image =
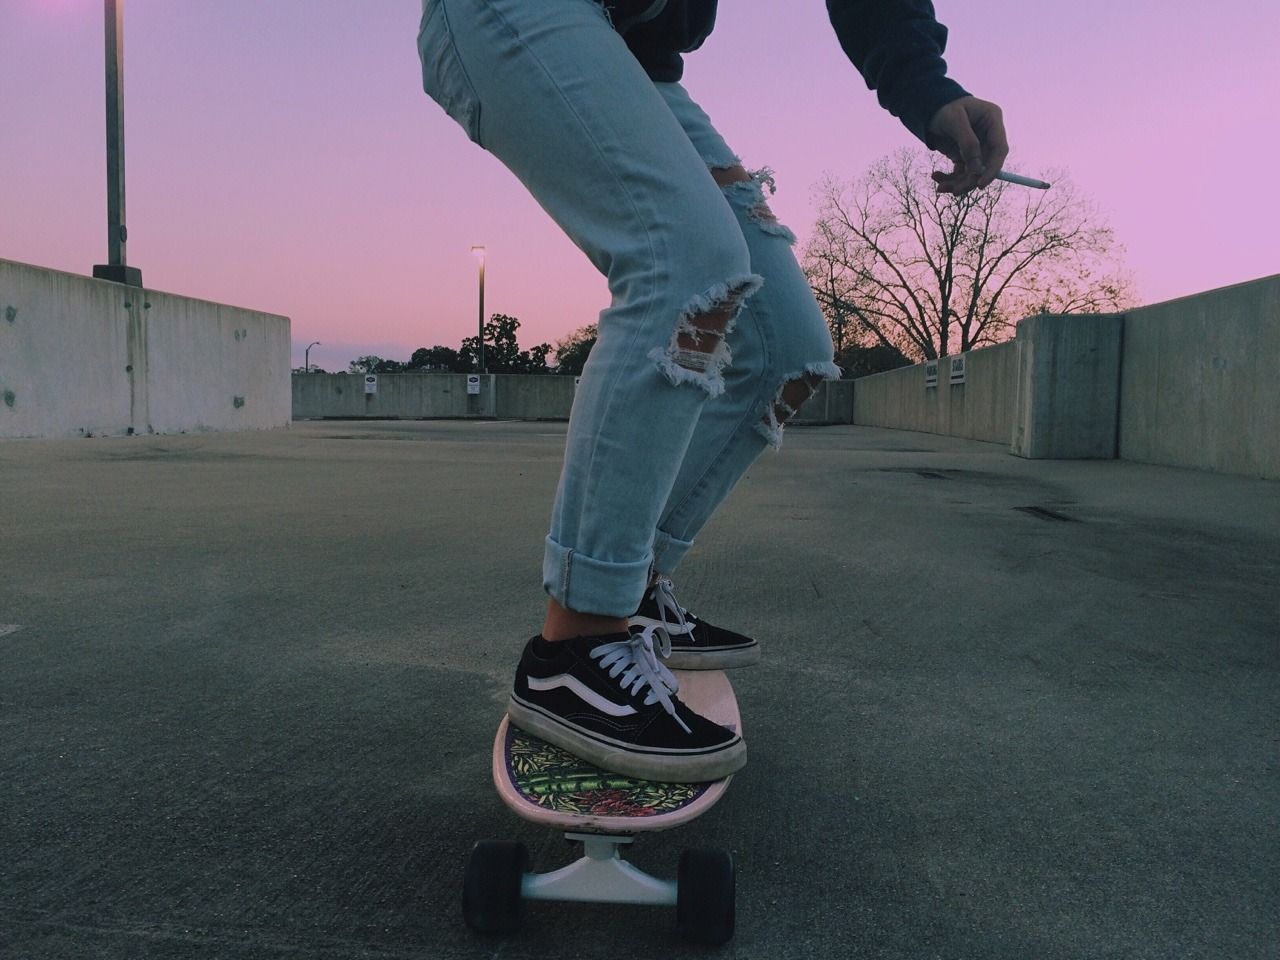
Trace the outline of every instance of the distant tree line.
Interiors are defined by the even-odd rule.
[[[580,375],[597,337],[597,324],[590,324],[573,331],[552,346],[544,342],[528,350],[519,350],[516,332],[521,324],[517,318],[496,313],[486,325],[484,350],[485,370],[492,373]],[[464,338],[458,349],[440,345],[417,348],[406,362],[370,355],[362,356],[350,362],[347,372],[381,374],[412,372],[468,373],[477,371],[476,337]],[[882,345],[847,344],[836,356],[846,378],[866,376],[912,363],[896,349]],[[309,372],[322,374],[328,372],[313,363]],[[309,371],[299,367],[295,372],[302,373]]]
[[[520,350],[517,333],[521,324],[517,317],[494,313],[484,327],[484,369],[488,373],[580,375],[596,338],[596,324],[591,324],[574,331],[555,344],[542,343],[527,350]],[[437,345],[417,348],[407,362],[387,359],[374,355],[366,355],[351,361],[347,372],[381,374],[409,372],[435,372],[470,373],[479,370],[478,337],[463,338],[459,348]],[[309,372],[322,373],[328,372],[314,365]]]

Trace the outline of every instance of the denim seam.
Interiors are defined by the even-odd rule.
[[[765,383],[772,385],[771,373],[775,365],[774,357],[773,328],[762,322],[752,301],[748,299],[742,306],[741,311],[749,311],[755,320],[754,325],[760,338],[764,362],[755,397],[741,420],[728,435],[720,448],[685,497],[666,514],[665,523],[674,519],[703,493],[709,484],[711,475],[724,461],[730,449],[749,422],[754,422],[761,403],[767,404],[772,397],[772,389],[766,394]],[[745,219],[751,220],[749,212],[732,203],[727,193],[724,193],[726,201],[735,214],[741,212]],[[663,528],[664,518],[659,519],[659,529]],[[710,161],[703,158],[711,170]],[[683,537],[677,539],[688,540]]]
[[[656,531],[663,540],[661,554],[667,553],[672,545],[678,543],[687,550],[692,547],[693,542],[684,538],[678,537],[663,529],[660,524]],[[658,543],[656,537],[653,552],[654,556],[653,565],[653,570],[657,569],[656,564],[659,556]],[[671,571],[657,571],[660,573],[668,573]]]
[[[569,609],[573,609],[569,603],[569,588],[573,550],[571,549],[566,549],[562,562],[562,569],[560,591],[565,599],[564,606]]]
[[[664,88],[679,88],[680,107],[687,112],[695,112],[700,115],[696,121],[700,127],[704,125],[715,133],[715,140],[712,144],[715,148],[714,155],[709,155],[712,151],[705,152],[700,148],[706,144],[690,138],[708,170],[708,174],[715,169],[728,169],[743,163],[742,158],[737,155],[721,137],[704,110],[690,98],[687,92],[678,81],[666,82],[656,81],[654,85],[661,94]],[[674,107],[672,111],[688,134],[688,130],[678,111]],[[667,95],[663,94],[669,105],[670,101]],[[720,154],[722,148],[724,153]]]
[[[595,496],[600,481],[599,475],[594,469],[602,431],[597,430],[591,444],[583,474],[583,497],[589,501]],[[637,349],[643,350],[644,345],[640,343],[641,331],[647,327],[655,301],[652,297],[650,310],[643,316],[622,357],[623,366],[628,368]],[[603,411],[599,419],[603,422],[608,420],[617,397],[620,380],[615,377],[610,384],[604,398]],[[649,240],[652,256],[654,239],[646,227],[646,236]],[[661,263],[654,254],[652,261],[656,264]]]
[[[709,484],[712,473],[724,462],[729,451],[746,427],[750,432],[760,402],[768,403],[773,392],[765,393],[764,384],[773,382],[761,375],[755,397],[741,420],[727,436],[719,449],[702,474],[682,500],[669,511],[664,519],[660,519],[658,528],[669,536],[688,542],[688,537],[678,537],[665,527],[702,494]],[[771,371],[773,366],[773,347],[765,325],[756,318],[755,327],[759,333],[765,358],[764,371]],[[742,309],[755,313],[753,306],[747,302]]]
[[[547,81],[578,121],[583,131],[607,166],[617,187],[626,198],[640,227],[643,231],[650,248],[651,263],[661,263],[654,248],[655,238],[642,217],[631,193],[627,188],[624,180],[618,176],[613,164],[608,161],[608,154],[558,83],[532,49],[528,46],[496,7],[489,3],[488,9],[495,19],[501,23],[513,40],[521,46],[532,61],[537,64]],[[600,440],[599,430],[593,438],[584,469],[584,495],[588,500],[593,496],[595,484],[593,469]],[[610,384],[605,395],[601,420],[608,420],[616,396],[619,381],[615,378]],[[623,361],[628,361],[634,352],[642,330],[646,328],[649,318],[646,313],[622,356]],[[568,583],[563,591],[568,597]]]
[[[674,539],[686,542],[691,542],[687,536],[682,536],[672,533],[667,527],[677,521],[681,512],[697,502],[710,485],[715,472],[724,462],[730,450],[740,438],[744,438],[757,431],[755,427],[756,413],[759,408],[757,403],[753,403],[750,410],[734,428],[724,442],[714,458],[709,462],[702,475],[681,501],[669,513],[665,521],[660,521],[659,529]],[[760,393],[759,398],[766,403],[770,402]]]
[[[475,85],[458,50],[447,6],[448,0],[439,0],[440,12],[447,30],[449,47],[453,50],[454,59],[468,87],[475,110],[474,131],[477,144],[482,146],[480,132],[483,110]]]

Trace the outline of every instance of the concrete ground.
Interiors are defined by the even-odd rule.
[[[1276,958],[1279,929],[1280,484],[1122,462],[1019,461],[997,445],[858,427],[792,429],[782,455],[763,458],[709,527],[678,578],[681,599],[698,613],[761,637],[766,661],[735,676],[751,759],[717,808],[691,825],[637,842],[632,859],[671,877],[681,846],[724,846],[738,861],[738,936],[723,950],[685,948],[663,909],[532,904],[521,936],[501,942],[474,937],[460,921],[460,877],[477,838],[522,839],[540,870],[562,865],[570,852],[561,838],[514,818],[495,796],[489,777],[490,743],[520,646],[541,622],[540,548],[559,465],[563,423],[310,422],[267,433],[0,443],[0,950],[4,958],[631,958],[709,956],[752,958]]]

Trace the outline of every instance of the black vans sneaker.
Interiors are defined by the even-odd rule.
[[[654,630],[634,628],[627,634],[585,637],[552,644],[536,636],[526,646],[520,662],[508,708],[512,724],[611,772],[643,779],[678,782],[696,782],[720,779],[740,769],[746,762],[746,747],[740,735],[693,712],[676,695],[676,679],[657,661],[653,648]]]
[[[670,644],[661,643],[660,651],[668,666],[675,669],[723,669],[754,664],[760,659],[759,643],[754,639],[714,625],[697,617],[681,606],[675,597],[671,579],[660,578],[647,590],[638,611],[628,619],[630,626],[659,629],[670,637]]]

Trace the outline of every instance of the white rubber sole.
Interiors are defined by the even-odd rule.
[[[669,669],[690,670],[723,670],[753,665],[761,659],[760,647],[758,643],[747,647],[739,647],[720,650],[683,651],[678,649],[673,649],[670,657],[662,661]]]
[[[586,733],[518,700],[514,695],[509,699],[508,714],[514,725],[606,770],[639,779],[669,782],[706,782],[722,779],[742,768],[746,762],[746,746],[740,735],[724,746],[711,751],[697,753],[649,748],[642,753],[597,734]]]

